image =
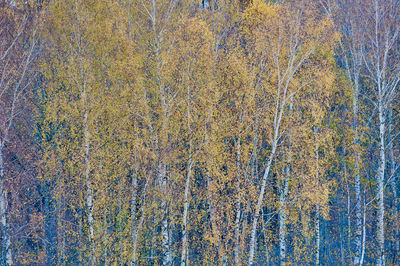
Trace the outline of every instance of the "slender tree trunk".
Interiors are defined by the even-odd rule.
[[[182,247],[181,262],[181,266],[185,266],[187,263],[188,250],[187,249],[187,237],[188,239],[187,224],[188,213],[189,203],[189,198],[190,182],[192,167],[192,160],[191,155],[188,162],[188,167],[186,180],[185,184],[184,205],[183,222],[182,235]]]
[[[137,233],[136,229],[137,217],[136,209],[137,207],[137,194],[138,190],[137,185],[137,180],[136,171],[134,171],[132,175],[132,185],[131,183],[132,189],[131,210],[131,225],[132,235],[131,233],[132,241],[134,246],[131,260],[131,264],[132,266],[136,265],[136,253]]]
[[[241,209],[241,205],[239,193],[240,193],[239,183],[237,183],[237,187],[236,189],[238,196],[237,194],[236,205],[236,209],[235,228],[235,233],[234,231],[235,236],[234,257],[235,265],[239,265],[240,261],[240,225]]]
[[[83,206],[80,205],[78,208],[78,218],[79,216],[78,223],[78,237],[77,235],[78,242],[77,247],[79,248],[78,251],[78,261],[81,266],[85,261],[84,260],[84,253],[83,249],[84,243],[83,237],[84,239],[83,228],[83,223],[84,217]]]
[[[105,226],[104,231],[104,266],[107,266],[108,264],[108,246],[107,248],[108,236],[107,229],[108,225],[106,216],[104,213],[104,222]],[[112,217],[111,214],[110,217]]]
[[[348,182],[347,185],[347,241],[348,255],[351,262],[351,230],[351,203],[350,188]]]
[[[316,253],[316,265],[319,265],[320,263],[320,207],[319,202],[316,206]],[[317,140],[316,134],[317,132],[317,128],[314,129],[314,130],[316,146],[315,152],[316,154],[316,177],[318,186],[321,182],[320,180],[319,167],[319,144]]]
[[[359,143],[358,128],[358,118],[359,114],[358,101],[359,89],[358,76],[356,73],[355,78],[355,83],[353,93],[353,128],[354,132],[353,141],[355,157],[354,170],[355,176],[354,174],[355,179],[354,183],[355,195],[356,207],[355,205],[356,220],[355,231],[356,229],[355,242],[355,248],[354,265],[359,265],[360,263],[361,250],[362,240],[362,221],[361,198],[361,194],[360,173],[359,169],[360,159]]]
[[[347,216],[346,214],[347,221],[347,239],[346,237],[347,243],[347,254],[350,254],[348,255],[350,258],[351,250],[351,204],[350,191],[350,187],[349,182],[347,176],[347,167],[345,162],[343,163],[344,167],[344,176],[346,184],[346,188],[347,204]]]
[[[363,265],[364,257],[365,253],[366,235],[366,210],[365,195],[364,195],[363,212],[363,223],[362,240],[361,256],[360,259],[360,265]]]
[[[154,264],[155,254],[155,236],[157,228],[157,219],[155,215],[153,217],[153,227],[151,233],[151,237],[150,242],[151,240],[151,245],[149,255],[151,256],[149,256],[153,263],[151,264]]]
[[[279,208],[279,232],[280,254],[280,262],[283,266],[286,262],[286,236],[287,232],[286,228],[287,224],[287,200],[290,174],[291,170],[291,157],[289,152],[287,152],[285,156],[287,160],[283,175],[283,182],[280,189]],[[288,142],[287,147],[288,151],[291,149],[292,141],[292,137],[289,129],[288,138]],[[291,115],[293,102],[291,97],[289,109],[289,116]]]
[[[137,225],[136,218],[135,216],[135,224],[136,224],[135,228],[132,228],[132,229],[134,233],[132,234],[133,240],[133,250],[131,262],[131,266],[134,266],[138,264],[137,261],[137,256],[138,236],[140,231],[142,227],[145,216],[144,209],[145,211],[146,201],[146,196],[148,183],[147,179],[142,193],[143,195],[141,202],[141,217],[139,222]],[[152,257],[154,253],[153,250],[153,243],[151,244],[150,253],[150,257]],[[153,230],[152,234],[152,238],[153,240],[155,230]],[[135,176],[137,178],[136,173]],[[137,194],[136,197],[137,199]]]
[[[381,92],[379,98],[378,106],[379,118],[379,155],[380,159],[379,162],[379,166],[377,174],[377,195],[378,203],[377,232],[378,252],[377,265],[385,265],[384,250],[384,197],[384,178],[386,162],[385,151],[385,131],[386,127],[385,122],[384,105]]]
[[[239,251],[240,242],[239,244],[240,238],[240,227],[241,209],[240,188],[240,140],[237,140],[236,147],[236,162],[237,170],[236,191],[237,195],[236,196],[236,211],[235,226],[234,233],[235,237],[234,252],[234,261],[236,265],[239,265],[240,261],[240,249]]]
[[[90,137],[88,117],[87,103],[88,105],[86,87],[84,83],[83,87],[82,98],[83,101],[84,115],[83,119],[84,137],[85,173],[85,177],[87,193],[86,200],[87,207],[88,213],[89,241],[89,245],[92,253],[90,257],[91,263],[92,265],[96,264],[96,260],[94,246],[94,232],[93,209],[93,197],[92,186],[90,178]]]
[[[167,124],[168,110],[166,96],[166,92],[163,83],[162,71],[163,65],[163,59],[161,55],[163,33],[157,29],[159,16],[156,0],[151,0],[151,11],[152,15],[150,16],[154,38],[154,44],[156,64],[156,80],[160,94],[163,119],[162,128],[161,132],[165,132]],[[168,216],[168,209],[165,197],[163,197],[161,204],[161,208],[164,213],[161,225],[162,246],[163,258],[163,265],[168,265],[172,263],[170,251],[169,227]],[[159,162],[159,171],[161,186],[161,191],[165,196],[167,192],[168,180],[166,173],[166,166],[163,162]],[[165,139],[164,142],[162,144],[166,143]]]
[[[170,265],[172,262],[171,258],[172,259],[170,251],[170,242],[168,214],[168,208],[167,203],[165,198],[163,197],[161,204],[161,207],[164,214],[163,217],[161,227],[162,244],[163,260],[163,265]],[[167,187],[167,182],[166,169],[166,165],[162,163],[160,163],[160,173],[161,189],[164,195],[168,194]]]
[[[4,171],[4,166],[3,147],[3,143],[0,143],[0,216],[2,228],[2,258],[6,265],[13,265],[12,255],[12,251],[10,246],[11,242],[9,232],[9,226],[7,220],[7,207],[8,203],[4,185],[4,178],[5,180]]]
[[[277,142],[276,144],[277,138],[276,136],[275,138],[272,147],[271,153],[268,160],[267,165],[265,169],[262,181],[261,189],[259,195],[255,211],[253,221],[251,232],[250,246],[249,259],[249,265],[253,265],[254,261],[255,250],[256,244],[256,234],[259,216],[263,201],[265,192],[266,185],[267,181],[275,154],[276,148]]]
[[[395,171],[396,173],[394,155],[393,143],[394,139],[391,137],[388,144],[390,161],[390,180],[389,180],[392,191],[393,201],[394,229],[393,236],[394,240],[393,263],[396,264],[397,259],[397,255],[400,250],[399,249],[399,234],[398,230],[399,226],[398,205],[398,201],[396,183]],[[392,136],[393,126],[393,110],[392,105],[389,110],[389,132],[390,136]]]
[[[285,83],[284,87],[279,84],[277,97],[275,103],[275,107],[273,123],[273,135],[271,143],[271,152],[267,161],[267,164],[262,178],[261,187],[254,214],[253,222],[251,232],[249,258],[248,264],[253,266],[256,244],[256,235],[258,223],[258,220],[264,199],[264,196],[267,183],[267,180],[271,170],[273,160],[274,160],[276,151],[278,144],[279,138],[281,137],[280,128],[282,121],[283,116],[287,109],[287,99],[288,88],[290,81],[297,69],[301,64],[294,68],[294,63],[296,56],[292,56],[289,60],[289,65],[287,69],[286,68],[287,74],[286,80],[282,79],[277,83],[281,84]],[[295,53],[291,54],[294,55]]]
[[[289,168],[290,167],[286,166],[285,169],[283,184],[283,187],[281,188],[279,202],[279,235],[280,257],[280,262],[282,266],[286,263],[286,234],[287,214],[287,210],[286,206],[288,190]]]

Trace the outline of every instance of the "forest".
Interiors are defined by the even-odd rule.
[[[0,0],[0,230],[1,242],[0,265],[334,265],[400,265],[400,0]]]

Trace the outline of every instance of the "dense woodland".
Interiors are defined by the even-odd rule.
[[[312,265],[400,265],[400,200],[400,0],[394,0],[241,0],[0,0],[0,203],[1,265],[268,265],[289,264]]]

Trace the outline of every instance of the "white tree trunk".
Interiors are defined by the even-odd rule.
[[[281,189],[279,201],[279,235],[280,257],[280,262],[283,266],[286,262],[286,235],[287,213],[287,201],[288,187],[289,171],[289,167],[287,166],[285,170],[285,175],[283,183],[283,187]]]
[[[393,200],[393,202],[394,228],[393,236],[394,240],[394,249],[395,247],[394,254],[395,258],[394,259],[394,263],[396,263],[399,250],[399,234],[398,230],[399,226],[398,207],[398,201],[396,183],[396,178],[395,174],[396,170],[394,155],[393,142],[394,140],[392,136],[393,128],[393,110],[392,106],[390,106],[389,115],[389,134],[391,137],[389,141],[389,150],[390,164],[391,168],[390,169],[390,180],[389,180],[393,195],[392,194]]]
[[[185,266],[187,263],[187,258],[188,254],[187,247],[187,240],[188,236],[187,227],[187,222],[189,203],[189,199],[190,181],[191,175],[192,161],[190,157],[189,160],[188,165],[187,176],[185,186],[184,202],[184,206],[182,235],[182,247],[181,262],[181,266]]]
[[[164,196],[161,203],[161,207],[164,214],[161,225],[162,246],[163,258],[163,265],[171,265],[172,261],[172,259],[170,251],[170,243],[168,214],[168,210],[167,203],[165,198]],[[168,191],[167,190],[167,184],[168,182],[166,174],[166,165],[161,163],[160,166],[160,173],[161,189],[163,194],[166,195]]]
[[[274,159],[276,148],[276,143],[277,139],[276,137],[272,146],[272,150],[265,169],[262,181],[261,189],[259,195],[254,215],[251,232],[250,246],[249,259],[249,265],[253,265],[254,261],[255,250],[256,244],[256,234],[259,216],[263,201],[264,197],[267,180],[267,179],[269,175],[273,159]]]
[[[85,176],[87,191],[86,201],[88,213],[89,240],[89,244],[92,252],[91,257],[91,263],[93,266],[96,262],[94,247],[94,235],[93,204],[93,197],[92,186],[90,178],[90,137],[88,117],[87,103],[86,84],[83,85],[82,97],[84,113],[83,121],[84,139]]]
[[[6,257],[3,258],[6,264],[7,265],[11,265],[13,264],[12,257],[12,251],[10,247],[11,242],[10,239],[9,230],[9,226],[7,222],[7,204],[8,206],[6,195],[4,184],[4,166],[3,149],[3,145],[4,144],[0,143],[0,216],[2,228],[2,255]]]
[[[362,221],[361,198],[361,189],[359,169],[360,160],[360,153],[358,149],[359,142],[358,129],[358,98],[359,92],[358,75],[355,75],[355,84],[353,92],[353,128],[354,132],[353,143],[355,150],[355,161],[354,165],[355,179],[354,183],[355,195],[356,206],[355,207],[356,219],[356,223],[355,227],[356,231],[355,242],[355,248],[354,265],[360,265],[360,260],[362,245]]]
[[[283,183],[281,183],[279,203],[279,232],[280,254],[280,262],[283,266],[286,262],[286,258],[287,254],[286,249],[286,244],[287,210],[287,199],[289,186],[289,182],[291,169],[291,157],[289,152],[286,153],[287,160],[287,164],[285,167],[283,175]],[[288,139],[288,150],[292,149],[291,148],[292,142],[292,136],[289,130]],[[291,114],[293,102],[291,97],[289,109],[289,117]]]
[[[350,188],[348,182],[347,184],[347,224],[347,240],[348,254],[352,254],[351,253],[351,216],[351,203]],[[348,255],[350,256],[352,255]]]
[[[351,207],[350,188],[349,182],[347,176],[347,167],[346,162],[343,162],[344,176],[344,177],[346,184],[347,207],[347,211],[346,215],[347,221],[347,232],[346,236],[347,236],[346,240],[347,244],[347,253],[350,254],[351,252]],[[342,258],[343,258],[343,262],[345,261],[344,257],[345,257],[343,253]],[[346,153],[346,149],[344,149],[344,154]]]
[[[237,192],[236,209],[235,228],[235,236],[234,257],[235,265],[239,265],[240,261],[240,251],[239,247],[240,243],[239,244],[240,238],[240,224],[241,210],[241,206],[239,192],[239,183],[237,183]]]
[[[377,195],[378,203],[377,232],[378,252],[377,265],[385,265],[384,250],[384,236],[385,238],[384,231],[384,179],[386,159],[385,154],[385,117],[382,97],[381,94],[378,105],[379,119],[379,155],[380,159],[379,162],[379,166],[377,174]]]
[[[240,188],[240,157],[240,140],[237,140],[236,145],[236,164],[237,170],[236,191],[237,195],[236,202],[236,213],[234,235],[235,235],[234,254],[234,261],[236,265],[239,265],[240,261],[240,251],[239,247],[240,243],[239,244],[240,238],[240,227],[241,209]]]
[[[362,245],[361,252],[360,265],[363,265],[364,257],[365,253],[366,235],[366,208],[365,197],[364,195],[363,218],[363,223],[362,240]]]

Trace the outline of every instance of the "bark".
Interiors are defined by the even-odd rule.
[[[316,265],[319,265],[320,263],[320,206],[318,203],[316,206],[316,249],[317,247],[316,254]],[[315,148],[316,156],[316,174],[317,184],[320,184],[319,164],[319,145],[316,137],[315,136],[316,146],[316,150]],[[315,128],[314,132],[317,133],[317,128]]]
[[[163,44],[162,42],[164,38],[163,34],[163,30],[158,29],[159,25],[161,21],[162,13],[159,13],[158,4],[156,0],[151,0],[151,6],[148,10],[142,1],[142,3],[151,22],[151,30],[153,34],[154,55],[156,62],[156,81],[160,95],[162,115],[162,122],[161,131],[163,135],[166,132],[168,120],[168,109],[167,92],[164,86],[163,81],[162,71],[164,64],[164,60],[161,54],[163,48]],[[163,265],[168,265],[172,263],[172,259],[170,251],[169,220],[168,222],[168,209],[165,197],[162,197],[161,207],[164,214],[161,224],[162,249],[163,259]],[[161,190],[164,195],[167,193],[168,179],[166,172],[166,165],[160,157],[159,166],[159,181],[161,184]],[[171,0],[170,7],[165,15],[168,18],[176,4],[176,0]],[[160,147],[168,142],[167,137],[164,135],[158,140],[162,142],[158,147],[160,154]]]
[[[347,239],[346,237],[347,245],[347,253],[350,254],[351,252],[351,206],[350,189],[349,182],[347,176],[347,166],[345,162],[343,162],[344,173],[344,177],[346,184],[346,196],[347,206],[346,204],[347,210],[346,216],[347,220]],[[344,153],[346,153],[346,149],[344,149]]]
[[[134,245],[131,262],[131,266],[136,265],[136,252],[137,234],[136,230],[137,214],[136,210],[137,206],[137,194],[138,190],[137,185],[137,178],[136,173],[135,171],[132,175],[132,185],[131,183],[132,189],[131,209],[131,226],[132,234],[131,232],[132,241]]]
[[[187,176],[185,185],[184,204],[183,222],[182,235],[182,247],[181,262],[181,266],[183,266],[187,264],[187,258],[188,254],[187,245],[187,240],[188,236],[187,227],[188,209],[189,205],[189,198],[190,182],[192,167],[192,158],[189,158],[188,165]]]
[[[351,255],[351,218],[351,200],[349,184],[347,182],[347,243],[348,253],[350,257]]]
[[[256,244],[256,234],[259,216],[262,205],[266,187],[267,179],[269,175],[273,159],[274,159],[275,155],[276,148],[276,144],[274,141],[272,148],[272,150],[267,163],[267,166],[264,172],[261,188],[258,199],[254,215],[251,232],[250,246],[249,259],[249,265],[253,265],[254,261],[255,250]]]
[[[279,140],[281,136],[281,129],[282,120],[287,111],[287,101],[292,99],[292,95],[289,95],[289,85],[293,77],[297,71],[303,64],[304,62],[313,51],[313,49],[308,50],[304,55],[298,55],[299,42],[298,44],[299,36],[297,31],[292,37],[296,40],[289,57],[287,67],[283,73],[280,65],[279,54],[274,54],[275,59],[274,61],[279,77],[276,97],[274,102],[273,135],[271,139],[271,151],[267,161],[261,183],[261,187],[257,202],[255,209],[251,232],[248,264],[253,266],[256,244],[256,233],[258,224],[258,220],[262,206],[268,177],[270,173],[272,165],[275,155]]]
[[[234,256],[234,261],[237,266],[240,262],[240,248],[239,250],[240,242],[239,244],[240,238],[240,226],[241,210],[240,189],[240,140],[238,140],[236,145],[237,147],[236,155],[236,159],[237,173],[238,173],[236,183],[237,198],[236,199],[236,211],[235,226],[234,233],[235,237]]]
[[[8,205],[6,193],[4,185],[4,181],[5,177],[4,172],[4,166],[3,147],[3,143],[0,143],[0,216],[2,228],[2,259],[6,265],[13,265],[12,251],[10,247],[11,243],[9,231],[9,225],[7,221],[7,207]]]
[[[105,214],[104,217],[104,222],[105,226],[104,231],[104,266],[107,266],[108,264],[108,247],[107,243],[108,239],[107,234],[108,236],[107,231],[107,219]]]
[[[347,75],[349,79],[353,84],[352,97],[353,95],[353,119],[352,119],[354,155],[354,179],[355,201],[355,212],[356,216],[355,233],[355,250],[353,264],[359,266],[361,253],[362,223],[361,196],[360,171],[361,156],[359,149],[360,142],[359,129],[359,102],[360,84],[359,82],[362,59],[360,44],[362,41],[358,39],[357,33],[358,33],[358,18],[355,14],[351,14],[350,17],[346,17],[345,19],[343,31],[346,37],[343,41],[346,43],[347,51],[342,41],[340,41],[341,48],[344,53],[343,59],[347,71]],[[344,6],[342,8],[342,12],[347,8],[352,8]],[[344,29],[349,26],[353,31]],[[350,2],[353,6],[355,4]],[[349,251],[351,250],[349,245]]]
[[[240,188],[238,183],[236,188],[238,195],[237,194],[236,206],[235,230],[235,233],[234,231],[235,237],[234,256],[234,260],[236,265],[239,265],[240,261],[240,225],[241,209],[241,205],[239,193]]]
[[[22,33],[27,29],[25,27],[26,19],[8,47],[0,56],[0,61],[6,60],[5,64],[2,68],[0,79],[0,96],[10,93],[11,98],[10,106],[3,105],[4,99],[0,99],[1,106],[0,107],[6,110],[4,120],[0,122],[4,128],[1,128],[0,149],[0,215],[2,235],[2,241],[1,258],[6,265],[13,265],[13,256],[11,248],[11,238],[9,230],[9,224],[7,221],[7,212],[8,204],[5,186],[4,155],[3,153],[5,142],[8,141],[8,136],[14,124],[14,120],[18,114],[18,104],[21,100],[24,90],[26,90],[30,82],[26,80],[29,67],[32,62],[34,56],[33,54],[36,44],[35,34],[37,29],[33,28],[28,38],[32,38],[29,48],[25,50],[20,62],[13,60],[17,59],[12,55],[15,46],[20,45],[18,41]],[[12,68],[8,69],[10,59],[13,63],[18,64],[16,73]],[[11,76],[18,72],[15,80],[9,76],[10,73],[14,73]],[[2,40],[2,44],[6,43],[6,40]],[[12,0],[10,4],[15,3]],[[8,31],[6,28],[4,31]],[[4,82],[9,79],[9,81]]]
[[[366,237],[366,208],[365,197],[364,195],[363,212],[363,223],[362,240],[362,245],[361,252],[360,265],[363,265],[364,257],[365,253]]]
[[[146,180],[146,183],[143,190],[143,196],[141,210],[141,217],[139,223],[135,229],[135,232],[133,236],[134,237],[133,242],[133,251],[131,263],[131,266],[137,265],[137,253],[138,235],[140,230],[141,230],[145,216],[144,212],[146,204],[146,193],[148,184]],[[150,257],[152,257],[154,253],[153,250],[153,245],[151,245],[150,253]]]
[[[353,143],[355,150],[355,162],[354,166],[355,176],[355,181],[354,185],[356,206],[355,205],[356,220],[355,231],[356,229],[355,242],[355,250],[354,265],[359,265],[360,261],[362,240],[362,221],[361,198],[361,189],[359,169],[360,160],[360,154],[358,146],[360,142],[358,134],[358,97],[359,91],[358,76],[356,73],[355,78],[355,87],[353,91],[353,128],[354,132]]]
[[[283,175],[283,182],[281,185],[279,203],[279,232],[280,254],[280,262],[283,266],[286,262],[286,236],[287,232],[286,228],[287,224],[287,201],[289,185],[290,174],[291,168],[291,157],[289,152],[287,152],[285,156],[287,160]],[[291,149],[292,141],[292,136],[289,129],[288,138],[288,148],[287,146],[288,151]],[[291,97],[289,108],[289,116],[291,116],[293,101]]]
[[[381,94],[379,97],[378,109],[379,123],[379,166],[377,174],[377,198],[378,202],[377,231],[378,253],[377,265],[385,265],[384,250],[384,236],[385,238],[384,229],[384,178],[386,162],[385,147],[385,133],[386,125],[383,102]]]
[[[169,265],[172,263],[172,259],[170,251],[170,238],[169,229],[168,212],[168,208],[167,203],[165,198],[163,197],[161,204],[161,207],[164,214],[161,225],[162,246],[163,258],[163,265]],[[160,173],[161,189],[163,194],[166,195],[168,191],[167,192],[168,179],[167,181],[166,170],[166,165],[161,163],[160,169]]]
[[[83,145],[84,167],[84,180],[86,187],[86,203],[87,219],[87,223],[89,230],[89,256],[90,264],[95,265],[96,262],[93,239],[94,241],[93,214],[93,195],[92,186],[90,178],[90,165],[91,161],[90,146],[89,113],[87,83],[86,75],[83,64],[83,59],[79,57],[83,54],[82,39],[80,28],[80,22],[82,18],[78,15],[79,5],[77,1],[75,1],[75,10],[77,17],[78,22],[76,23],[77,30],[75,33],[75,41],[77,45],[77,55],[79,59],[79,68],[80,74],[79,80],[75,78],[76,85],[79,87],[82,104],[83,120],[82,118],[83,136]]]
[[[393,236],[394,240],[393,263],[396,264],[397,259],[397,255],[399,251],[399,234],[398,230],[399,226],[398,207],[398,201],[396,183],[396,178],[395,174],[396,170],[394,155],[393,142],[394,138],[391,138],[388,145],[389,150],[390,164],[390,177],[389,181],[392,191],[393,201],[394,229]],[[392,135],[393,129],[393,110],[392,105],[389,110],[389,134]]]
[[[284,179],[283,184],[283,188],[282,186],[279,201],[279,235],[280,257],[280,263],[285,265],[286,261],[286,235],[287,213],[287,204],[288,185],[289,173],[289,169],[288,165],[285,169]]]
[[[84,83],[83,89],[82,96],[84,112],[83,120],[84,134],[84,141],[85,175],[86,187],[87,191],[86,200],[88,215],[89,239],[89,243],[91,251],[90,259],[92,265],[96,264],[96,260],[94,246],[94,231],[93,208],[93,197],[92,186],[90,178],[90,137],[88,117],[86,87]]]

